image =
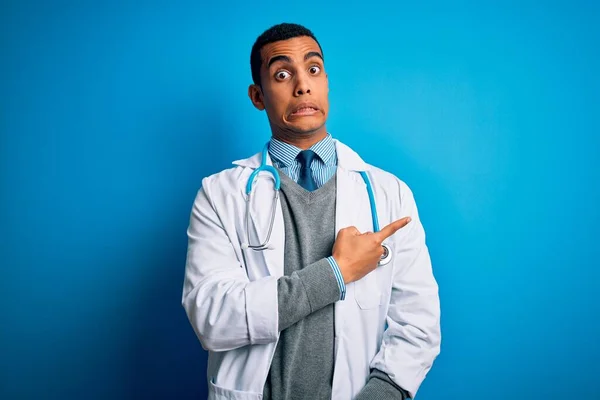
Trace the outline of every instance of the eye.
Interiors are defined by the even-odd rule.
[[[288,71],[282,70],[278,71],[277,71],[275,75],[275,78],[280,81],[285,80],[291,76],[291,75]]]
[[[314,65],[309,68],[309,72],[313,75],[314,75],[318,74],[321,70],[320,66]]]

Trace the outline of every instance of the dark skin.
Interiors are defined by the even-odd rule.
[[[328,77],[325,71],[321,50],[315,40],[306,35],[268,44],[261,49],[261,85],[249,85],[248,94],[254,106],[259,110],[266,110],[273,137],[279,140],[294,145],[304,151],[327,136],[326,122],[329,109],[328,88]],[[368,232],[361,234],[356,227],[348,227],[340,230],[333,247],[332,254],[338,265],[346,284],[358,280],[376,268],[383,253],[382,242],[411,221],[409,216],[391,223],[376,233]]]
[[[273,137],[284,142],[294,145],[302,149],[307,149],[327,136],[327,130],[325,125],[329,109],[328,88],[328,78],[325,70],[320,48],[316,41],[309,37],[302,36],[265,45],[261,50],[262,63],[261,68],[261,86],[251,84],[248,90],[248,94],[254,106],[259,110],[266,110]],[[308,106],[300,110],[297,109],[303,104]]]

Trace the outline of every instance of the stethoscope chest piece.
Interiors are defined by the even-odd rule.
[[[384,252],[379,262],[379,266],[385,265],[389,263],[392,257],[392,253],[391,248],[389,245],[385,244],[382,245]]]

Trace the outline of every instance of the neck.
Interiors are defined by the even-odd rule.
[[[327,131],[324,125],[323,127],[316,131],[304,133],[297,133],[277,132],[273,131],[272,134],[273,137],[278,140],[295,146],[303,150],[308,149],[323,139],[327,136]]]

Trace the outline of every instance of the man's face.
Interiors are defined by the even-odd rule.
[[[328,96],[328,80],[325,70],[320,48],[316,41],[309,37],[303,36],[264,45],[262,49],[261,82],[262,89],[255,85],[250,86],[249,95],[256,108],[266,110],[272,129],[289,134],[309,134],[324,129],[329,109]]]

